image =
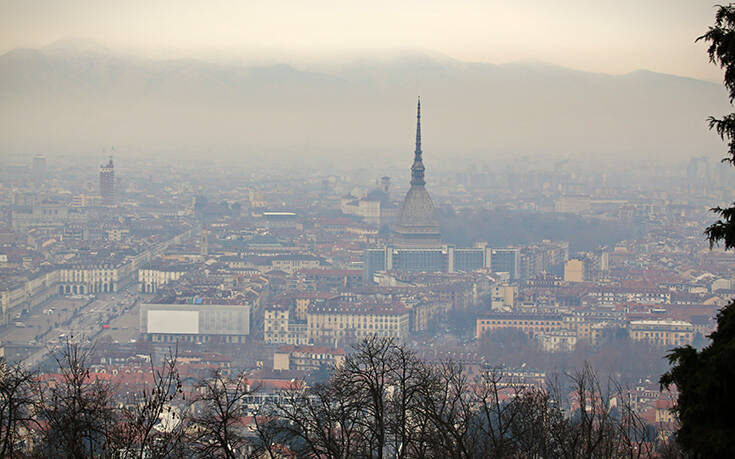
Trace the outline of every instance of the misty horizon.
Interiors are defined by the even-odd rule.
[[[714,7],[689,0],[530,0],[519,2],[468,0],[149,1],[35,0],[0,5],[0,420],[0,457],[241,458],[399,458],[634,457],[646,458],[727,457],[732,450],[732,430],[735,293],[735,167],[735,4]]]
[[[4,102],[2,144],[4,156],[42,153],[52,156],[59,154],[107,155],[114,146],[116,155],[133,157],[153,153],[172,157],[268,160],[300,157],[303,162],[367,157],[399,167],[404,153],[410,150],[411,101],[419,94],[426,100],[427,159],[438,164],[456,158],[471,160],[501,160],[517,157],[620,161],[645,158],[652,162],[683,161],[695,156],[719,157],[719,138],[705,129],[706,116],[726,110],[720,85],[706,81],[639,70],[620,75],[584,72],[538,61],[521,61],[498,65],[455,60],[435,53],[404,52],[306,65],[220,62],[197,59],[162,60],[119,53],[85,40],[63,41],[38,49],[18,49],[0,55],[0,76],[7,84],[0,92]]]

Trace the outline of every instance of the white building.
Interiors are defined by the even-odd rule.
[[[575,331],[565,330],[553,330],[536,336],[537,341],[544,352],[572,352],[576,346],[577,340],[577,334]]]
[[[154,293],[171,281],[176,281],[187,272],[193,269],[193,265],[181,264],[167,266],[139,268],[138,273],[138,280],[140,292],[147,293]]]
[[[264,315],[264,342],[271,344],[277,344],[300,345],[308,344],[307,325],[306,321],[297,321],[292,315],[292,311],[288,308],[275,305],[265,310]]]
[[[251,305],[241,304],[142,304],[139,312],[140,331],[144,338],[154,342],[175,342],[179,341],[200,343],[220,340],[224,343],[243,343],[249,334]]]
[[[58,288],[59,294],[66,295],[88,294],[101,293],[112,293],[117,291],[121,275],[119,271],[119,266],[104,264],[98,265],[84,265],[64,267],[60,269],[58,278],[59,286]]]

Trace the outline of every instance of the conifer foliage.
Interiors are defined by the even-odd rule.
[[[675,409],[681,425],[677,433],[677,441],[691,457],[729,457],[735,449],[735,431],[731,416],[735,409],[735,393],[732,389],[732,383],[735,379],[735,302],[731,302],[717,315],[717,330],[710,335],[711,343],[700,351],[690,346],[675,349],[669,353],[668,358],[673,368],[659,379],[663,387],[677,386],[679,396]],[[735,6],[730,4],[726,6],[717,6],[714,26],[696,40],[707,42],[710,61],[724,70],[724,82],[731,104],[735,99]],[[735,205],[727,208],[716,207],[712,209],[721,218],[704,231],[712,247],[721,243],[726,250],[735,247]],[[735,112],[719,118],[710,117],[709,125],[728,145],[727,155],[723,161],[735,165]]]

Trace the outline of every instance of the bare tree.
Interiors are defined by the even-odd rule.
[[[331,384],[341,388],[349,399],[362,403],[363,413],[359,421],[370,451],[369,456],[380,459],[387,455],[400,458],[405,457],[413,448],[413,444],[420,440],[415,426],[420,425],[420,411],[421,389],[431,375],[425,365],[414,353],[391,338],[373,336],[365,339],[356,345],[353,353],[346,358],[342,366],[336,370],[332,378]]]
[[[115,441],[118,445],[118,458],[165,458],[179,455],[185,426],[181,413],[174,404],[178,401],[183,402],[181,381],[176,367],[178,350],[168,352],[162,362],[160,368],[156,368],[152,355],[150,361],[151,385],[144,387],[139,393],[134,393],[128,403],[119,410],[120,422],[115,433]]]
[[[363,415],[359,420],[366,441],[370,457],[384,458],[388,441],[387,408],[387,399],[388,389],[391,384],[389,373],[391,369],[391,354],[396,344],[390,339],[370,337],[357,344],[354,353],[346,358],[341,368],[334,375],[331,384],[340,387],[346,397],[351,400],[358,400],[362,402]]]
[[[41,454],[48,457],[88,458],[105,455],[111,456],[109,439],[115,424],[115,419],[112,398],[114,391],[110,384],[91,375],[87,362],[92,350],[82,348],[78,343],[67,340],[61,355],[55,356],[59,369],[58,379],[49,381],[45,389],[39,391],[38,415],[44,426],[42,430]]]
[[[327,382],[310,388],[296,387],[282,393],[278,399],[261,410],[267,420],[257,427],[264,445],[284,443],[300,457],[338,459],[353,457],[438,458],[463,459],[486,458],[562,458],[619,457],[640,458],[653,456],[654,431],[634,410],[624,388],[611,381],[604,390],[591,366],[587,365],[567,378],[567,390],[554,377],[547,388],[539,388],[514,379],[500,368],[486,369],[479,377],[470,379],[461,364],[449,361],[435,365],[421,361],[409,350],[389,339],[369,338],[359,343]]]
[[[558,435],[557,441],[565,457],[628,457],[633,458],[652,457],[655,437],[651,428],[634,410],[624,388],[610,380],[604,389],[597,375],[587,362],[583,368],[568,376],[571,384],[572,412],[570,417],[558,423],[559,428],[551,430]]]
[[[280,431],[281,439],[287,440],[301,456],[334,458],[359,457],[415,457],[426,431],[417,426],[428,426],[421,416],[421,397],[428,392],[422,386],[431,379],[428,367],[409,350],[388,338],[370,337],[357,344],[353,353],[347,357],[342,365],[333,369],[333,375],[326,384],[319,384],[309,389],[295,387],[282,393],[267,414],[281,420],[270,422]]]
[[[369,452],[368,438],[363,431],[363,418],[364,401],[358,401],[352,397],[353,393],[344,386],[328,384],[318,384],[307,390],[301,383],[282,392],[268,405],[263,408],[260,412],[266,423],[260,423],[258,428],[262,446],[273,456],[272,445],[283,442],[290,445],[299,457],[334,459],[345,459],[353,457],[363,457]]]
[[[36,388],[35,381],[35,373],[26,370],[20,363],[10,366],[4,359],[0,359],[0,457],[16,457],[22,449],[23,436],[27,435],[34,422],[34,408],[36,400],[35,395]]]
[[[194,408],[195,412],[192,418],[193,439],[193,446],[197,454],[202,457],[223,457],[229,459],[243,457],[245,453],[246,439],[241,422],[246,413],[244,402],[246,397],[250,392],[247,379],[243,374],[230,379],[219,370],[215,370],[210,377],[201,382],[199,386],[200,395],[194,402]]]
[[[423,422],[418,426],[422,436],[421,441],[414,443],[412,455],[416,457],[429,457],[440,456],[455,459],[465,459],[473,457],[478,448],[477,405],[473,388],[461,364],[447,361],[434,368],[421,386],[421,400],[418,419]]]
[[[408,457],[412,452],[418,452],[414,445],[422,441],[422,435],[425,430],[419,427],[424,426],[421,408],[423,400],[422,395],[424,386],[431,381],[431,372],[428,366],[416,356],[414,352],[404,346],[398,345],[395,341],[390,341],[391,351],[389,355],[390,363],[388,368],[389,388],[387,410],[387,420],[389,447],[392,456],[398,458]]]

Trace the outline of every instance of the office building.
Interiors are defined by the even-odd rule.
[[[104,164],[100,166],[99,179],[100,194],[102,199],[102,204],[106,206],[111,206],[115,204],[115,186],[114,182],[115,178],[113,161],[110,156],[109,162],[105,165]]]
[[[32,177],[34,186],[37,190],[45,184],[47,172],[46,156],[38,154],[34,156],[32,166]]]

